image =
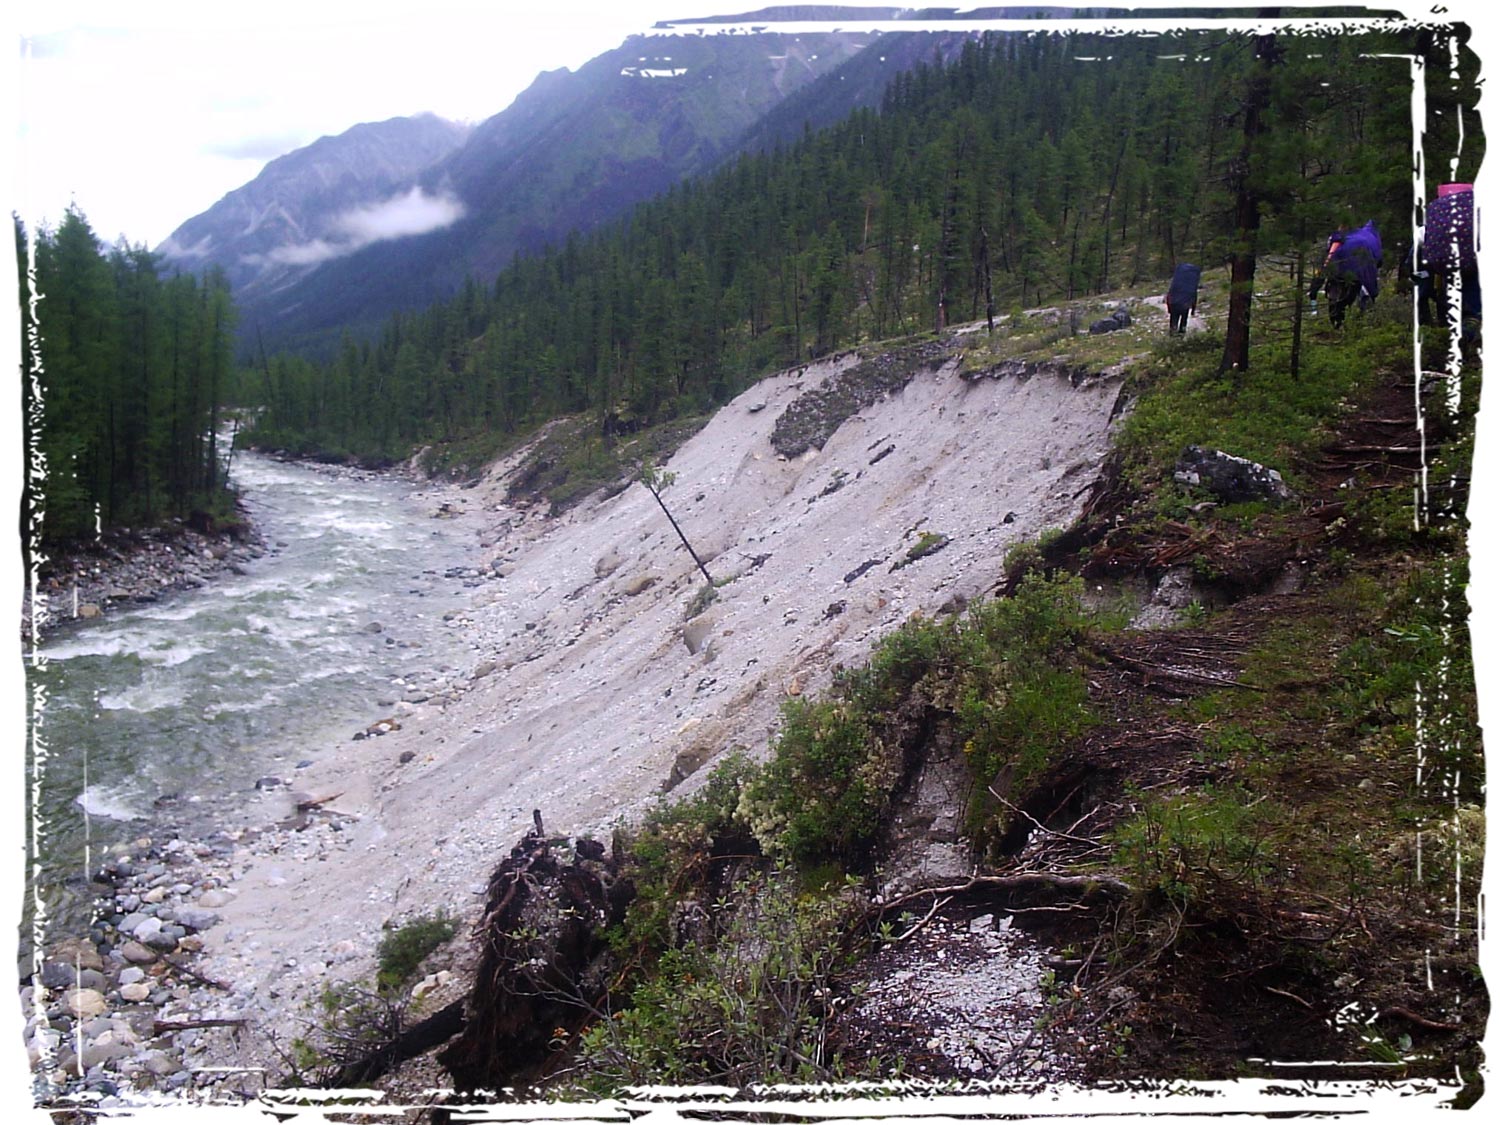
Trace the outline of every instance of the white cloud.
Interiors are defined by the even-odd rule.
[[[391,198],[381,203],[350,210],[334,221],[334,228],[349,235],[350,240],[361,245],[376,241],[425,233],[450,225],[462,216],[464,208],[461,202],[453,196],[429,196],[419,187],[413,187],[407,194]]]
[[[464,205],[455,197],[446,194],[431,196],[418,186],[380,202],[351,209],[335,217],[330,223],[331,237],[277,247],[263,255],[250,255],[243,259],[248,264],[310,265],[347,255],[376,242],[424,234],[450,225],[464,215]]]
[[[322,239],[316,239],[306,243],[285,245],[276,248],[263,255],[248,255],[243,259],[250,264],[268,263],[282,265],[310,265],[348,254],[359,247],[345,244],[332,244]]]

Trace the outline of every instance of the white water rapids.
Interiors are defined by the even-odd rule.
[[[38,819],[40,882],[54,925],[71,930],[86,923],[93,894],[87,877],[104,843],[146,834],[172,823],[202,834],[237,822],[236,810],[259,777],[271,773],[295,783],[297,769],[371,721],[396,676],[440,668],[454,656],[456,642],[441,615],[466,601],[461,578],[447,576],[462,564],[473,565],[472,532],[431,515],[437,503],[402,480],[351,476],[242,454],[234,465],[234,480],[269,551],[201,589],[180,592],[66,628],[41,643],[39,665],[27,674],[47,695],[33,725],[43,756],[31,811]]]

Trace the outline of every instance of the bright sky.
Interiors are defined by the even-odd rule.
[[[8,17],[21,37],[17,80],[0,97],[15,97],[19,124],[11,205],[29,221],[55,223],[73,200],[105,243],[119,236],[156,246],[181,223],[254,177],[269,159],[358,123],[429,111],[457,120],[480,121],[504,109],[542,70],[578,66],[660,20],[753,12],[768,0],[279,0],[225,5],[194,0],[12,0]],[[1159,6],[1169,0],[1148,0],[1137,7]],[[1469,7],[1471,0],[1453,0],[1451,8]]]
[[[159,244],[178,225],[253,178],[269,159],[361,122],[431,111],[455,120],[480,121],[500,111],[543,70],[578,66],[662,19],[754,10],[745,0],[544,0],[528,4],[475,0],[259,0],[253,4],[219,4],[185,0],[20,0],[9,17],[21,34],[17,203],[25,218],[56,223],[70,201],[76,201],[101,239]]]
[[[286,0],[222,4],[197,0],[10,0],[2,21],[17,34],[12,51],[0,53],[0,115],[18,122],[12,145],[0,155],[0,193],[30,225],[57,222],[71,201],[77,203],[102,239],[159,245],[176,227],[257,175],[267,160],[360,123],[427,111],[475,123],[501,111],[544,70],[577,67],[658,21],[753,11],[770,0]],[[1448,0],[1438,10],[1470,21],[1491,0]],[[1134,9],[1195,6],[1205,0],[1125,0]],[[1421,13],[1425,0],[1373,1],[1376,6]],[[1227,0],[1247,16],[1255,10],[1244,0]],[[1303,0],[1304,8],[1325,7],[1336,0]]]

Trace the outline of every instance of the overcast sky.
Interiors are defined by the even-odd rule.
[[[22,0],[8,18],[20,25],[18,201],[24,216],[55,222],[74,200],[107,243],[119,235],[155,246],[180,224],[255,176],[269,159],[361,122],[431,111],[454,120],[480,121],[501,110],[543,70],[578,66],[660,19],[754,10],[754,3],[707,0],[546,0],[525,4],[468,0],[407,0],[403,3],[336,0],[271,0],[223,5],[195,0]]]
[[[8,17],[20,33],[19,82],[10,84],[19,121],[12,206],[31,222],[55,223],[72,200],[106,243],[119,236],[156,246],[177,226],[254,177],[269,159],[362,122],[429,111],[457,120],[480,121],[501,110],[543,70],[577,66],[660,20],[754,11],[756,0],[409,0],[258,0],[253,4],[219,4],[197,0],[12,0]]]

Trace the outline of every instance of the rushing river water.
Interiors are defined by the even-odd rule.
[[[458,658],[457,641],[441,617],[468,601],[456,568],[472,565],[473,533],[432,515],[434,500],[420,501],[407,483],[390,479],[357,479],[250,455],[237,458],[233,478],[269,550],[237,574],[225,572],[210,585],[68,628],[41,644],[44,666],[29,673],[47,692],[37,727],[44,757],[34,807],[40,829],[40,880],[56,930],[76,930],[87,923],[93,892],[87,877],[105,843],[149,833],[167,822],[198,833],[236,825],[237,811],[258,778],[269,773],[295,782],[296,764],[322,754],[377,717],[378,702],[400,697],[391,680],[441,669]]]

